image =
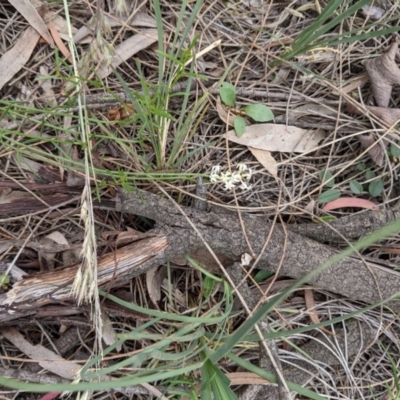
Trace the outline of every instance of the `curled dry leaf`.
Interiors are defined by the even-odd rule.
[[[395,125],[400,119],[400,109],[393,109],[381,107],[369,106],[365,106],[366,109],[379,118],[391,126]],[[346,111],[350,113],[359,114],[359,115],[363,114],[361,110],[351,104],[347,104]]]
[[[328,211],[333,210],[340,208],[349,207],[369,209],[377,209],[377,205],[371,201],[365,199],[359,198],[343,197],[323,205],[325,206],[321,209],[324,211]]]
[[[373,134],[367,135],[361,135],[357,136],[357,137],[361,144],[364,149],[369,149],[368,152],[369,155],[376,165],[382,166],[386,150],[386,142],[383,141],[377,142],[376,141]]]
[[[266,150],[261,150],[248,146],[249,150],[251,151],[254,156],[260,163],[273,177],[277,178],[278,174],[278,166],[277,162],[270,152]]]
[[[398,49],[398,44],[394,41],[389,48],[389,50],[378,57],[365,61],[365,67],[370,78],[371,82],[372,91],[376,102],[379,107],[388,107],[391,95],[392,86],[396,84],[400,84],[400,70],[396,64],[395,59]]]
[[[146,284],[150,298],[155,306],[161,298],[161,286],[164,279],[167,275],[167,266],[163,266],[159,268],[158,267],[150,269],[146,274]]]
[[[81,365],[71,361],[69,361],[58,355],[52,351],[39,344],[33,345],[25,339],[21,333],[17,329],[10,327],[2,327],[1,332],[7,340],[8,340],[28,357],[35,360],[41,360],[37,362],[41,367],[46,369],[59,376],[68,379],[74,379],[81,370]]]

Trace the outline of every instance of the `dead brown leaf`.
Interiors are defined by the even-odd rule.
[[[340,197],[340,198],[325,204],[322,209],[322,211],[328,211],[348,207],[356,208],[373,209],[378,209],[377,205],[369,200],[360,198],[348,197]]]
[[[115,48],[115,53],[110,64],[104,65],[98,69],[97,74],[100,79],[104,79],[118,66],[138,52],[150,46],[157,41],[157,31],[154,29],[146,29],[124,41]]]
[[[239,138],[233,130],[226,133],[227,137],[230,141],[262,150],[294,153],[305,153],[315,150],[320,142],[326,137],[325,131],[321,129],[311,130],[279,124],[265,123],[267,124],[255,124],[246,127],[244,134]]]
[[[384,158],[386,151],[386,144],[382,141],[376,143],[373,133],[366,135],[361,135],[357,136],[361,144],[364,149],[369,149],[368,153],[373,161],[379,166],[382,166]]]
[[[54,46],[54,42],[42,18],[36,9],[29,0],[8,0],[17,10],[29,23],[47,42],[49,45]]]
[[[41,345],[33,345],[27,341],[17,329],[9,327],[7,328],[2,328],[1,333],[15,346],[27,356],[32,359],[37,360],[40,366],[55,374],[64,378],[73,380],[80,371],[81,369],[80,365],[65,359]]]
[[[128,25],[134,27],[142,27],[155,28],[157,27],[156,20],[152,17],[144,13],[139,12],[132,17],[120,17],[108,15],[105,16],[107,22],[111,28],[121,26]],[[87,25],[83,25],[75,34],[73,39],[75,43],[85,43],[91,41],[93,32]]]
[[[383,53],[381,56],[365,61],[365,67],[370,78],[372,90],[376,103],[380,107],[388,107],[391,95],[393,85],[400,84],[400,70],[395,62],[395,58],[398,50],[398,46],[397,42],[393,42],[387,52]]]
[[[111,345],[115,343],[118,339],[117,334],[112,324],[112,320],[108,317],[107,313],[102,313],[101,316],[103,326],[102,337],[106,345]],[[119,344],[116,348],[116,352],[120,352],[122,348],[122,344]]]
[[[28,27],[21,37],[17,41],[13,47],[0,58],[0,89],[16,74],[17,74],[30,58],[35,47],[41,35],[32,27]]]
[[[304,296],[306,308],[310,316],[311,321],[315,324],[319,324],[321,322],[319,318],[318,314],[316,311],[316,306],[315,301],[313,295],[313,289],[307,287],[304,291]],[[321,327],[321,331],[322,330],[329,334],[333,334],[330,331],[323,327]]]
[[[55,43],[56,43],[58,48],[65,58],[71,63],[72,63],[72,57],[70,52],[64,44],[55,26],[51,20],[50,20],[48,25],[49,25],[50,30],[51,34],[54,39]]]
[[[150,298],[155,305],[160,301],[161,297],[161,286],[164,279],[167,275],[167,266],[161,266],[163,267],[150,269],[146,274],[146,284]]]
[[[257,160],[273,177],[277,178],[278,169],[278,165],[276,161],[269,151],[257,149],[249,146],[248,148]]]
[[[232,386],[237,385],[269,385],[272,383],[271,382],[265,379],[254,373],[248,372],[235,372],[231,373],[226,373],[227,378],[231,381],[230,385]]]

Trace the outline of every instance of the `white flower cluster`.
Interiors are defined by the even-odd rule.
[[[232,172],[223,172],[223,168],[219,165],[215,165],[212,169],[210,176],[210,181],[213,183],[221,182],[225,185],[224,190],[231,190],[237,186],[243,190],[249,190],[252,186],[248,184],[252,174],[251,169],[244,164],[238,164],[236,171]]]

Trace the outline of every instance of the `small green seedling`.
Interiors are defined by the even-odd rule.
[[[324,191],[320,196],[319,195],[318,201],[320,204],[325,203],[327,203],[335,200],[340,197],[340,191],[336,189],[332,189]],[[322,170],[319,174],[319,178],[324,186],[331,188],[333,187],[335,183],[334,178],[331,172],[326,170]]]
[[[356,195],[360,195],[362,192],[366,191],[373,197],[377,197],[381,195],[383,191],[384,187],[384,182],[380,179],[374,179],[376,176],[374,171],[370,169],[366,169],[365,165],[364,163],[364,168],[356,168],[365,172],[365,180],[374,180],[365,184],[362,184],[356,180],[352,180],[349,184],[351,192]]]
[[[236,91],[234,86],[228,82],[224,82],[221,86],[220,91],[220,96],[222,101],[225,105],[229,107],[232,114],[235,114],[234,124],[234,128],[235,132],[239,137],[245,132],[246,126],[246,122],[245,117],[248,117],[252,119],[257,122],[267,122],[272,120],[274,116],[270,108],[262,104],[254,104],[248,105],[240,109],[234,108],[236,104]]]
[[[318,203],[322,204],[324,203],[328,203],[337,199],[340,197],[340,191],[336,189],[332,189],[324,192],[318,197]]]

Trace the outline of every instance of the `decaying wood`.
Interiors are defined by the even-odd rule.
[[[15,283],[12,289],[0,296],[0,322],[16,318],[23,315],[25,310],[29,314],[37,308],[47,304],[67,301],[72,298],[71,293],[71,286],[79,265],[75,265],[70,267],[59,270],[31,275]],[[168,243],[166,237],[162,235],[147,237],[118,249],[100,258],[98,262],[98,282],[100,287],[106,289],[117,286],[144,272],[153,266],[162,263],[165,258],[164,253]]]
[[[321,242],[343,241],[343,238],[350,240],[359,238],[367,235],[379,229],[400,218],[400,204],[396,204],[387,209],[371,210],[365,211],[361,213],[346,216],[328,223],[323,223],[317,224],[313,223],[293,225],[289,225],[286,227],[293,232]]]
[[[70,195],[62,194],[55,194],[51,196],[45,196],[40,199],[33,198],[16,199],[9,203],[5,203],[1,204],[0,211],[0,216],[3,216],[19,214],[25,214],[31,212],[47,211],[49,208],[53,208],[73,202],[80,198],[80,196],[74,197]]]
[[[153,219],[158,223],[152,233],[156,236],[146,238],[127,246],[123,247],[99,260],[99,284],[104,287],[111,283],[114,287],[150,269],[185,253],[205,252],[203,242],[173,202],[156,195],[142,191],[129,193],[121,190],[116,202],[108,201],[95,207],[131,213]],[[333,230],[322,224],[292,225],[287,231],[287,244],[280,275],[300,278],[319,267],[327,260],[337,254],[336,250],[309,238],[313,238],[323,241],[341,240],[341,233],[348,239],[355,238],[373,231],[400,217],[400,206],[395,206],[388,210],[378,211],[369,211],[353,216],[345,217],[330,223]],[[373,303],[397,293],[400,283],[400,274],[384,264],[352,258],[347,258],[311,279],[310,283],[332,292],[337,293],[355,300]],[[33,275],[16,283],[8,293],[0,296],[0,322],[17,318],[23,315],[33,315],[37,307],[70,298],[70,286],[76,273],[77,265],[60,270]],[[224,260],[238,260],[243,253],[249,252],[239,221],[235,213],[206,212],[190,208],[183,208],[185,213],[216,253],[224,256]],[[274,231],[272,237],[257,266],[262,269],[276,270],[284,251],[285,231],[278,225]],[[243,214],[242,217],[248,238],[256,254],[261,251],[271,226],[267,220],[250,214]],[[394,304],[396,310],[400,305]]]
[[[310,279],[309,282],[320,288],[339,294],[354,300],[373,303],[383,300],[397,293],[400,286],[400,273],[395,271],[385,264],[362,260],[356,257],[348,257]],[[141,191],[137,191],[129,193],[121,189],[114,210],[143,216],[155,220],[157,224],[153,232],[168,238],[168,246],[165,252],[165,260],[184,253],[193,253],[204,247],[203,242],[186,219],[176,207],[173,202],[156,195]],[[313,271],[337,254],[335,249],[295,233],[288,231],[286,238],[284,229],[277,225],[265,250],[261,255],[257,268],[276,271],[283,256],[283,263],[279,271],[279,275],[300,278]],[[202,237],[211,247],[216,254],[223,254],[233,260],[239,260],[242,254],[249,252],[237,214],[210,213],[183,207],[184,212],[197,228]],[[271,227],[269,222],[258,216],[243,214],[242,218],[248,239],[256,255],[261,252]],[[400,305],[394,302],[390,304],[395,310],[400,310]]]

